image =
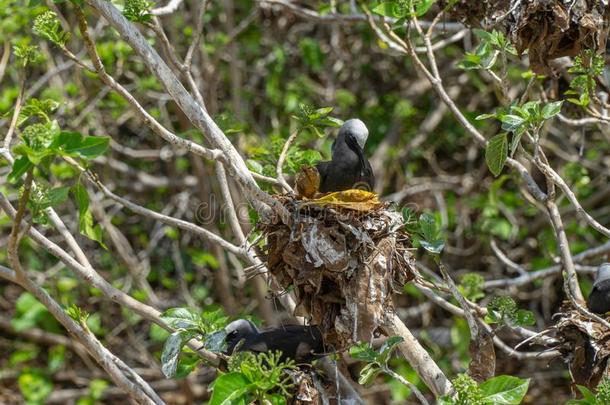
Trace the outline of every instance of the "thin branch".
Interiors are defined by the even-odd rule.
[[[284,144],[277,163],[276,168],[276,172],[278,181],[287,192],[291,193],[295,193],[292,189],[288,184],[284,178],[283,171],[283,166],[289,150],[291,146],[295,141],[300,131],[294,131],[289,137]]]
[[[20,77],[19,91],[17,99],[15,103],[15,108],[12,117],[10,125],[4,141],[3,147],[8,150],[10,148],[10,144],[12,140],[13,134],[17,126],[19,115],[23,104],[24,98],[26,79],[25,71],[20,71]]]
[[[453,388],[451,383],[447,378],[442,371],[401,320],[395,313],[388,316],[386,324],[382,326],[388,336],[399,336],[403,338],[403,342],[399,346],[399,348],[405,358],[436,397],[440,396],[450,394]]]
[[[151,10],[151,14],[156,15],[154,16],[168,15],[174,13],[180,6],[183,2],[183,0],[170,0],[165,6],[156,8]]]
[[[339,22],[353,24],[366,21],[368,17],[364,14],[354,13],[350,14],[332,13],[321,14],[313,10],[302,7],[289,0],[258,0],[258,5],[267,7],[275,5],[280,6],[303,18],[317,22],[331,24]],[[456,22],[445,22],[443,25],[443,29],[447,31],[458,31],[464,28],[463,24]],[[427,27],[431,24],[428,22],[421,22],[422,26]],[[392,23],[396,22],[396,19],[392,18],[388,18],[387,20]]]

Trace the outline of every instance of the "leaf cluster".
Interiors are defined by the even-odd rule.
[[[279,350],[275,352],[264,352],[255,354],[250,352],[239,352],[233,355],[229,361],[229,372],[218,377],[214,383],[210,405],[231,404],[247,404],[257,399],[259,403],[286,404],[286,399],[292,396],[290,390],[294,385],[290,376],[285,371],[296,369],[294,361],[289,359],[285,361],[281,361],[282,354]]]
[[[184,347],[189,340],[196,338],[203,343],[202,348],[219,354],[227,348],[225,343],[226,333],[224,329],[227,323],[228,319],[220,309],[209,311],[198,312],[188,308],[171,308],[164,312],[161,317],[169,326],[176,330],[166,339],[161,356],[162,370],[166,377],[170,378],[176,375],[181,352]]]
[[[375,350],[369,342],[362,342],[349,348],[349,353],[352,358],[368,363],[360,372],[358,383],[364,385],[368,385],[382,372],[389,372],[388,362],[393,351],[397,345],[403,342],[403,338],[399,336],[394,336],[387,339],[379,349],[380,350]]]
[[[481,120],[494,118],[501,122],[501,127],[504,132],[494,136],[488,142],[485,153],[486,162],[491,172],[496,176],[500,174],[505,164],[508,157],[512,157],[520,144],[522,136],[526,131],[531,131],[536,139],[541,128],[545,121],[557,115],[561,110],[564,101],[551,102],[543,105],[540,100],[526,102],[521,106],[514,104],[507,108],[498,109],[495,113],[483,114],[476,117],[477,120]],[[508,133],[512,133],[512,137],[509,152]]]
[[[465,374],[460,374],[452,381],[455,392],[455,397],[445,396],[441,397],[438,402],[439,405],[517,405],[521,403],[527,392],[529,384],[529,379],[524,380],[517,377],[502,375],[494,377],[486,381],[479,385],[470,377]]]
[[[578,98],[573,97],[567,98],[567,101],[580,106],[585,107],[589,105],[591,97],[594,94],[596,86],[596,78],[602,74],[605,66],[604,56],[596,53],[594,50],[589,49],[584,51],[581,55],[575,57],[573,61],[573,66],[567,72],[574,74],[574,78],[570,81],[570,89],[564,93],[567,95],[578,96]]]
[[[37,16],[35,20],[34,19],[33,32],[60,47],[64,47],[66,43],[70,38],[70,33],[63,30],[55,12],[51,11],[47,11]]]
[[[129,20],[133,22],[144,23],[149,23],[152,19],[151,9],[154,3],[150,2],[146,0],[125,0],[125,3],[123,11],[123,15]]]
[[[485,318],[486,322],[491,324],[493,323],[501,325],[499,326],[506,325],[511,327],[520,326],[530,326],[535,324],[535,319],[533,313],[530,311],[517,308],[515,301],[510,297],[506,296],[496,296],[488,303],[487,308],[488,313]]]
[[[480,29],[473,29],[474,34],[481,39],[474,52],[466,52],[464,58],[456,65],[460,68],[466,70],[491,70],[495,64],[500,53],[506,53],[516,55],[516,50],[503,33],[496,30],[490,32]]]
[[[400,25],[410,18],[415,17],[420,17],[426,14],[430,8],[437,0],[399,0],[395,1],[383,2],[373,8],[372,12],[385,17],[397,18],[396,26]]]
[[[405,220],[405,224],[408,230],[413,233],[414,242],[418,244],[431,253],[438,254],[443,250],[445,242],[442,233],[440,225],[433,214],[429,213],[422,213],[416,223],[414,219],[415,214],[409,209],[403,209],[402,215]]]

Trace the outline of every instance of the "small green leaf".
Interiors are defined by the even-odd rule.
[[[421,235],[425,240],[436,240],[439,233],[435,218],[432,214],[428,213],[423,213],[419,219],[419,227]]]
[[[387,339],[382,345],[379,350],[379,354],[377,362],[381,364],[386,364],[389,359],[392,352],[396,347],[396,346],[404,341],[403,337],[397,336],[392,336]]]
[[[508,156],[508,150],[507,133],[502,133],[495,136],[489,140],[485,153],[486,162],[491,172],[496,176],[500,175]]]
[[[208,405],[246,405],[247,394],[250,389],[250,383],[244,374],[237,372],[232,372],[230,373],[224,374],[217,378],[214,383],[212,395]]]
[[[251,159],[246,159],[246,164],[249,170],[256,173],[261,174],[263,173],[263,165],[259,162],[255,160]]]
[[[400,13],[400,5],[396,2],[383,2],[378,5],[372,9],[372,12],[385,17],[397,17],[395,18],[404,17]]]
[[[78,133],[73,132],[65,135],[63,132],[59,135],[64,135],[64,140],[66,141],[63,148],[64,152],[69,155],[78,155],[84,158],[91,159],[103,154],[108,147],[110,138],[108,137],[103,137],[83,136]]]
[[[225,339],[227,335],[225,330],[222,329],[215,332],[205,335],[203,339],[203,344],[205,349],[212,352],[216,353],[220,353],[226,350],[227,345]]]
[[[431,253],[435,254],[439,254],[444,248],[444,240],[440,239],[439,239],[431,241],[421,240],[419,242],[422,247]]]
[[[179,358],[183,345],[198,334],[196,332],[184,330],[179,330],[170,335],[165,342],[161,356],[162,370],[163,374],[168,378],[173,378],[176,372]]]
[[[179,379],[187,377],[202,361],[197,355],[184,353],[183,354],[180,359],[176,370],[175,377]]]
[[[67,186],[63,186],[65,187],[60,187],[54,188],[48,191],[46,198],[45,204],[41,207],[42,209],[50,207],[54,207],[62,203],[67,199],[70,189],[71,188]]]
[[[484,382],[479,386],[484,396],[484,401],[489,404],[500,405],[516,405],[520,404],[527,392],[529,384],[529,379],[524,380],[513,376],[501,375],[492,378]]]
[[[13,164],[12,169],[8,176],[8,181],[13,183],[19,180],[23,174],[25,174],[33,165],[29,160],[27,156],[21,156],[15,160]]]
[[[558,114],[561,110],[563,102],[563,100],[560,101],[552,102],[545,105],[542,110],[542,117],[545,119],[549,119]]]
[[[499,119],[502,123],[502,129],[506,131],[515,131],[519,129],[525,122],[524,118],[517,115],[511,114],[500,115]]]
[[[373,349],[369,343],[365,342],[361,342],[349,348],[349,355],[355,359],[367,362],[373,362],[376,360],[378,353]]]
[[[583,396],[584,401],[589,404],[593,405],[597,405],[597,400],[594,394],[586,387],[581,385],[576,385],[577,388]]]
[[[523,132],[519,132],[513,133],[511,141],[510,150],[510,156],[513,157],[520,143],[520,141],[524,131]]]
[[[79,232],[90,239],[98,242],[105,250],[107,246],[103,243],[102,230],[99,224],[93,226],[93,216],[89,209],[89,197],[85,187],[80,184],[76,184],[72,189],[79,211]]]
[[[514,322],[518,325],[521,326],[531,326],[536,324],[536,320],[532,312],[527,310],[520,309],[516,311]]]
[[[358,383],[362,385],[366,385],[370,384],[381,371],[380,367],[375,363],[368,363],[361,371],[358,379]]]
[[[415,12],[416,16],[420,17],[424,15],[428,12],[430,8],[436,1],[437,0],[420,0],[416,3]]]
[[[492,113],[491,114],[487,113],[489,114],[483,114],[479,115],[474,119],[477,120],[483,120],[491,118],[496,118],[496,114]]]
[[[162,313],[161,318],[171,327],[175,329],[197,329],[199,324],[199,314],[191,309],[185,308],[171,308]]]

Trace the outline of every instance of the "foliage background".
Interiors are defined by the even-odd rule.
[[[277,158],[286,138],[295,130],[299,104],[334,107],[332,115],[342,119],[358,117],[366,123],[371,134],[366,148],[378,180],[378,193],[399,205],[434,213],[447,239],[442,259],[456,281],[473,272],[488,280],[510,278],[522,271],[546,269],[558,263],[556,239],[546,216],[524,197],[515,173],[505,170],[496,178],[487,167],[484,151],[465,133],[409,59],[390,51],[365,23],[323,23],[302,18],[284,7],[246,0],[211,1],[204,16],[204,35],[192,65],[209,111],[254,170],[274,177]],[[26,98],[51,99],[59,104],[53,116],[64,130],[111,137],[109,150],[90,165],[113,192],[147,208],[197,223],[230,239],[213,164],[164,142],[141,123],[123,99],[103,85],[95,75],[78,68],[58,48],[31,31],[34,18],[50,8],[58,13],[63,29],[73,34],[66,46],[80,58],[87,58],[70,4],[49,2],[27,7],[21,1],[0,0],[0,44],[8,64],[0,69],[0,128],[6,132],[19,91],[21,71],[11,50],[17,44],[37,44],[44,59],[27,71]],[[102,227],[107,249],[81,235],[76,237],[97,270],[116,287],[161,310],[181,306],[222,309],[230,317],[248,316],[272,326],[290,317],[259,281],[246,280],[243,262],[220,247],[125,209],[89,188],[93,217]],[[124,397],[99,370],[32,295],[3,280],[0,289],[0,403],[76,401],[80,404],[117,401]],[[78,281],[58,260],[24,237],[20,256],[29,273],[65,307],[75,304],[91,314],[86,325],[111,350],[137,370],[171,403],[200,403],[210,397],[207,388],[214,377],[213,369],[202,367],[183,379],[166,380],[160,372],[159,355],[167,333],[131,312],[100,297],[99,291]],[[587,211],[603,225],[610,224],[608,175],[610,139],[607,124],[572,126],[553,118],[544,124],[542,145],[555,169],[564,177]],[[204,141],[131,49],[102,18],[86,10],[99,53],[108,73],[125,86],[155,118],[182,137]],[[469,331],[466,322],[434,304],[410,284],[396,300],[399,313],[448,376],[453,378],[467,367]],[[436,52],[445,86],[457,105],[487,137],[500,131],[493,121],[474,121],[478,115],[492,112],[501,104],[489,74],[458,68],[458,62],[480,42],[473,32],[465,29],[460,39]],[[563,402],[570,398],[569,373],[561,360],[516,359],[499,349],[497,373],[532,379],[525,403]],[[484,305],[497,295],[509,295],[534,314],[536,331],[548,327],[564,298],[560,273],[518,287],[486,288],[476,298]],[[289,154],[285,172],[292,175],[301,164],[329,157],[334,131],[329,128],[321,138],[314,133],[302,133]],[[179,12],[160,18],[178,55],[184,55],[193,37],[197,15],[197,2],[185,0]],[[607,239],[582,223],[566,200],[558,199],[573,255],[603,244]],[[389,377],[379,377],[378,383],[360,392],[370,403],[404,403],[409,390]],[[528,84],[528,59],[511,56],[507,67],[508,91],[519,96]],[[531,98],[536,99],[566,91],[572,77],[564,71],[559,77],[536,79]],[[50,185],[73,186],[79,176],[66,162],[56,161],[51,166]],[[591,289],[591,272],[606,259],[607,249],[578,262],[584,294]],[[55,208],[74,234],[78,235],[77,207],[70,198]],[[16,205],[19,189],[5,181],[12,166],[0,158],[1,191]],[[6,248],[12,222],[3,213],[0,217],[0,263],[7,264]],[[418,383],[417,377],[403,359],[392,359],[393,369],[411,382]],[[244,223],[257,218],[231,182]],[[440,22],[437,37],[449,37],[457,31],[448,16],[446,30]],[[435,271],[433,262],[422,252],[417,252],[422,270]],[[313,2],[307,6],[320,12],[328,11],[328,2]],[[575,105],[564,105],[564,114],[579,117],[580,111]],[[513,347],[520,339],[505,330],[503,339]],[[52,228],[40,228],[49,239],[62,243]],[[349,371],[356,377],[360,364],[347,360]],[[151,42],[160,47],[151,29],[141,28]],[[340,10],[349,13],[350,2],[340,2]],[[500,251],[519,266],[508,266]],[[274,189],[268,184],[260,183],[268,192]]]

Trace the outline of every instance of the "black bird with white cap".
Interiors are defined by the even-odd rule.
[[[341,127],[337,138],[332,146],[332,157],[330,161],[320,162],[315,165],[320,175],[320,184],[319,191],[323,193],[341,191],[352,189],[363,189],[368,191],[372,191],[374,187],[375,181],[371,166],[364,154],[364,147],[369,134],[368,130],[364,123],[358,119],[348,119]]]
[[[327,352],[320,329],[316,326],[290,325],[259,330],[250,320],[239,319],[232,322],[225,327],[227,348],[226,354],[231,356],[236,348],[240,351],[248,351],[256,353],[280,350],[282,354],[282,360],[293,359],[297,364],[310,363],[314,360],[326,356]],[[239,341],[243,341],[239,347]]]
[[[587,303],[588,308],[591,312],[599,314],[604,314],[610,311],[610,263],[604,263],[599,266],[592,290],[588,298]]]

